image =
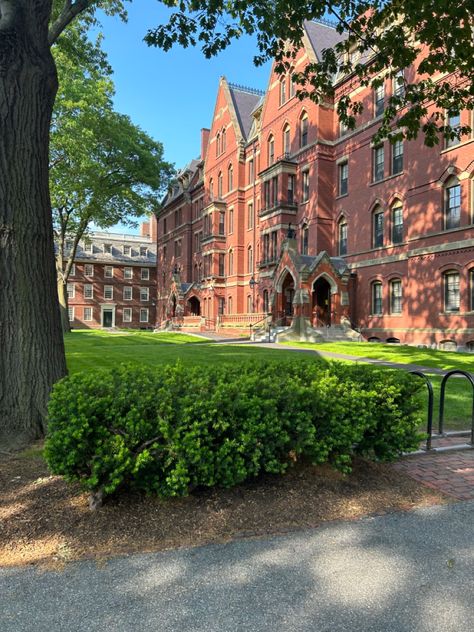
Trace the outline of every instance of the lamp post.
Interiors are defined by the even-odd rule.
[[[249,282],[249,285],[252,291],[252,310],[254,314],[255,312],[255,291],[256,287],[259,283],[259,281],[256,281],[253,275],[252,276]]]

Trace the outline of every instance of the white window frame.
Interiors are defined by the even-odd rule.
[[[75,283],[67,283],[66,287],[66,291],[68,299],[74,299],[75,297]]]
[[[123,310],[122,317],[122,321],[125,323],[131,323],[133,320],[133,312],[131,307],[124,307]]]
[[[140,315],[139,322],[142,323],[148,323],[149,321],[149,309],[147,308],[140,308]],[[143,318],[143,315],[146,314],[146,319]]]
[[[114,287],[111,285],[104,285],[104,299],[107,300],[113,300],[113,293]],[[109,289],[110,290],[110,294],[108,297],[107,295]]]
[[[94,297],[94,288],[93,284],[84,284],[83,289],[83,293],[84,299],[93,299]],[[91,292],[91,295],[89,296],[86,295],[86,289],[89,288]]]
[[[148,257],[148,247],[144,246],[140,246],[139,252],[141,257]]]
[[[149,300],[149,288],[147,287],[140,287],[139,292],[140,290],[140,302],[148,302]],[[146,298],[145,298],[142,296],[146,296]]]
[[[129,280],[133,279],[133,267],[124,267],[124,279],[128,279]]]
[[[91,306],[87,306],[85,307],[84,308],[84,314],[83,318],[84,322],[91,322],[93,319],[93,309]],[[86,317],[87,312],[88,313],[90,313],[90,318]]]
[[[76,270],[75,263],[72,263],[70,271],[70,275],[68,276],[76,276]]]
[[[107,266],[104,266],[104,278],[113,278],[114,276],[114,267],[109,265],[105,265]]]
[[[103,246],[103,253],[106,254],[112,254],[112,244],[108,243],[104,243]]]
[[[94,265],[92,264],[85,264],[84,267],[84,276],[91,277],[95,276],[94,275]],[[89,268],[91,271],[91,273],[86,272]]]
[[[141,280],[149,280],[150,278],[150,272],[149,268],[141,268]]]
[[[68,316],[69,322],[71,322],[75,320],[75,310],[74,306],[70,306],[69,308],[68,306]]]
[[[133,286],[124,286],[123,289],[123,300],[125,301],[129,301],[133,300]],[[126,291],[129,290],[130,290],[130,295],[128,296],[126,296]]]
[[[93,254],[94,249],[94,245],[93,242],[84,242],[84,252],[88,253]]]
[[[123,255],[126,256],[131,256],[132,252],[132,249],[130,245],[124,244],[123,247]]]

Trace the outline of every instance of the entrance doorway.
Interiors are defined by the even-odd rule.
[[[314,327],[331,326],[331,287],[328,281],[324,277],[320,277],[314,284],[313,289],[312,302],[314,323]]]
[[[171,301],[171,315],[173,318],[176,317],[176,308],[177,304],[176,297],[173,293]]]
[[[108,328],[114,327],[113,326],[113,310],[111,309],[103,309],[102,314],[102,326]]]
[[[198,298],[194,296],[189,299],[188,304],[189,311],[190,315],[195,316],[200,316],[200,302]]]
[[[285,319],[287,325],[289,320],[293,315],[293,302],[295,291],[295,287],[293,278],[290,273],[287,273],[282,284],[282,307],[283,313],[282,315]]]

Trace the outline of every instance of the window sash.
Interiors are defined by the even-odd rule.
[[[122,318],[123,322],[132,322],[132,308],[124,308],[123,311],[123,316]]]
[[[396,141],[392,146],[392,174],[394,175],[403,172],[403,141]]]
[[[385,90],[383,84],[375,90],[374,100],[375,108],[375,116],[377,117],[383,114],[384,110]]]
[[[343,223],[345,224],[340,224],[339,229],[339,254],[342,255],[346,255],[347,253],[347,224]]]
[[[445,275],[445,311],[450,312],[458,312],[460,308],[460,289],[459,284],[460,282],[458,273],[449,273]]]
[[[373,307],[372,311],[374,315],[378,315],[382,314],[382,283],[374,283],[372,287],[372,307]]]
[[[392,281],[390,286],[391,294],[391,313],[398,314],[402,312],[402,292],[401,281]]]
[[[93,285],[91,284],[84,284],[84,298],[87,299],[93,299]]]
[[[140,322],[143,323],[147,323],[149,320],[149,311],[147,308],[144,308],[140,309]]]
[[[104,299],[111,300],[109,299],[113,299],[113,286],[104,286]]]
[[[85,322],[89,322],[93,320],[93,311],[91,307],[85,307],[84,310],[84,320]]]
[[[133,298],[133,288],[130,286],[125,286],[123,290],[123,299],[126,300],[132,300]]]
[[[141,279],[144,280],[149,280],[150,276],[149,272],[150,272],[148,268],[142,268],[141,271]]]
[[[339,165],[339,195],[346,195],[348,191],[348,162]]]
[[[384,175],[384,146],[375,148],[374,147],[373,154],[373,171],[374,181],[379,181],[383,179]]]
[[[384,217],[383,212],[379,212],[374,214],[374,247],[379,247],[383,246],[384,238]]]
[[[392,215],[392,243],[397,244],[403,242],[403,211],[401,207],[398,207],[393,210]]]
[[[94,276],[94,268],[93,264],[85,264],[84,269],[84,275],[87,276],[91,277]]]
[[[457,228],[460,226],[461,197],[461,189],[459,184],[457,184],[447,188],[446,193],[446,212],[445,225],[446,229]]]

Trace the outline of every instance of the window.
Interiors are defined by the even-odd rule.
[[[229,234],[233,233],[233,209],[229,209],[228,214],[229,217],[228,222],[228,230]]]
[[[390,286],[390,310],[392,314],[402,314],[402,285],[400,279],[396,279],[391,281]]]
[[[112,245],[109,243],[104,243],[103,246],[103,253],[107,254],[111,254],[112,252]]]
[[[268,164],[269,166],[274,164],[275,155],[274,154],[274,137],[270,136],[268,140]]]
[[[226,151],[226,129],[224,129],[222,130],[222,134],[221,151],[222,153]]]
[[[214,185],[213,180],[211,177],[209,180],[209,195],[211,200],[215,199],[214,198]]]
[[[308,115],[304,112],[300,120],[300,148],[305,147],[308,143]]]
[[[71,299],[75,297],[75,284],[73,283],[67,283],[67,295],[68,299]]]
[[[217,183],[218,185],[218,192],[217,194],[219,199],[221,199],[223,195],[223,179],[222,172],[219,172],[218,177]]]
[[[113,266],[105,266],[104,270],[104,274],[105,278],[112,278],[114,275],[114,270]]]
[[[114,286],[106,285],[104,287],[104,299],[109,300],[113,299],[113,287]]]
[[[249,183],[253,183],[254,181],[254,161],[255,160],[251,159],[249,161]]]
[[[295,202],[294,192],[295,188],[295,176],[293,175],[288,175],[287,188],[287,200],[288,204],[294,204]]]
[[[382,282],[373,282],[372,285],[372,315],[382,315]]]
[[[233,190],[233,166],[231,165],[229,165],[228,170],[228,190],[229,192]]]
[[[149,312],[148,308],[141,308],[140,311],[140,323],[148,323],[149,319]]]
[[[77,275],[76,274],[76,270],[75,265],[73,262],[71,265],[70,274],[68,275],[73,276]]]
[[[132,308],[123,308],[123,322],[127,322],[128,323],[132,322]]]
[[[233,273],[233,251],[231,250],[230,249],[228,259],[228,263],[229,275],[232,275]]]
[[[233,310],[233,301],[232,297],[229,297],[228,300],[228,313],[231,314],[233,313],[232,308]]]
[[[251,294],[247,294],[247,314],[251,314],[253,311],[253,307],[252,296]]]
[[[163,221],[163,233],[166,234],[167,234],[167,218],[164,218]]]
[[[90,307],[84,307],[84,321],[88,322],[93,320],[93,309]]]
[[[175,258],[177,258],[181,257],[181,240],[177,240],[174,242],[175,254]]]
[[[385,146],[381,145],[373,148],[373,181],[381,181],[384,177],[384,147]]]
[[[398,244],[402,242],[404,237],[403,232],[403,208],[401,204],[396,204],[392,210],[392,244]]]
[[[295,96],[296,90],[296,85],[292,78],[291,74],[290,77],[290,82],[289,97],[291,98]]]
[[[448,115],[447,116],[447,124],[455,131],[459,130],[461,124],[459,111]],[[460,143],[460,140],[457,136],[452,138],[447,138],[445,144],[447,148],[455,146]]]
[[[93,299],[93,285],[91,284],[84,284],[84,290],[83,295],[84,293],[84,299]]]
[[[123,245],[123,255],[128,256],[132,255],[131,254],[131,246],[129,245]]]
[[[290,154],[291,152],[291,144],[290,127],[291,126],[287,125],[284,127],[283,134],[283,150],[284,154]]]
[[[382,247],[384,244],[384,215],[382,210],[376,210],[373,215],[373,248]]]
[[[347,224],[344,219],[339,222],[338,239],[338,252],[340,256],[347,255]]]
[[[384,111],[385,89],[383,84],[374,90],[374,113],[375,117],[382,115]]]
[[[342,196],[348,194],[348,162],[346,161],[338,165],[338,195]]]
[[[445,309],[446,312],[459,312],[460,306],[460,286],[459,273],[454,271],[449,271],[444,274]]]
[[[392,150],[392,175],[398,174],[403,171],[403,142],[400,140],[398,140],[391,146]]]
[[[308,253],[308,242],[309,230],[307,224],[304,224],[301,229],[301,254],[303,255],[307,255]]]
[[[278,254],[278,235],[277,231],[272,231],[270,234],[270,259],[273,261],[277,258]]]
[[[278,177],[276,176],[272,178],[271,183],[271,204],[270,202],[271,207],[273,207],[277,206],[278,202]]]
[[[349,129],[347,125],[344,121],[340,120],[339,121],[339,135],[342,137],[348,133]]]
[[[457,179],[454,178],[449,180],[446,187],[445,196],[445,229],[459,228],[460,224],[461,200],[461,188]]]
[[[220,210],[219,215],[219,221],[218,234],[221,236],[225,235],[225,212]]]
[[[248,204],[248,229],[252,229],[254,226],[254,210],[253,203],[249,203],[251,204]]]
[[[92,253],[94,252],[93,243],[91,242],[85,242],[84,245],[84,251],[87,253]]]
[[[269,294],[268,290],[264,290],[263,293],[263,311],[267,313],[268,311],[269,313]]]
[[[124,286],[123,289],[123,299],[128,301],[133,299],[133,290],[132,286]]]
[[[73,321],[75,317],[74,312],[74,307],[68,307],[68,317],[69,321]]]
[[[225,300],[223,297],[219,297],[218,300],[218,313],[219,315],[223,315],[225,312]]]
[[[471,311],[474,311],[474,269],[471,269],[469,273],[470,296],[470,298],[469,307]]]
[[[309,200],[309,171],[304,171],[302,174],[302,202],[305,202]]]
[[[145,302],[149,301],[149,288],[147,287],[140,287],[140,300],[141,302]]]
[[[253,250],[251,246],[249,246],[247,250],[247,271],[250,273],[254,272],[253,271]]]
[[[225,274],[225,254],[221,253],[219,253],[218,258],[218,275],[222,278]]]
[[[84,275],[88,277],[90,277],[94,276],[94,268],[93,264],[85,264],[84,269]]]
[[[144,280],[149,280],[150,276],[150,272],[149,268],[141,268],[141,279]]]
[[[144,246],[140,246],[140,256],[143,257],[148,257],[148,247]]]
[[[280,80],[280,105],[283,105],[286,101],[286,77],[285,77]]]
[[[125,267],[124,270],[124,279],[133,279],[133,268],[131,267]]]
[[[405,81],[403,69],[394,76],[393,81],[393,95],[402,98],[405,96]]]

